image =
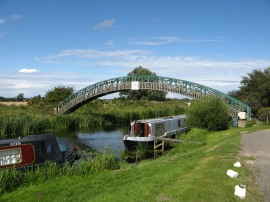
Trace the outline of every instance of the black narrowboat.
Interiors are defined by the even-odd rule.
[[[13,139],[8,139],[0,140],[0,169],[7,168],[13,168],[11,167],[20,168],[24,168],[42,165],[47,161],[51,161],[56,163],[60,165],[66,163],[64,162],[69,162],[71,165],[75,160],[79,159],[78,151],[75,147],[73,150],[68,149],[64,151],[61,151],[56,138],[54,135],[46,134],[41,135],[32,135],[21,138]]]

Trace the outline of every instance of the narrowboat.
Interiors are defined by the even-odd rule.
[[[123,141],[125,145],[126,149],[130,150],[135,149],[138,144],[144,144],[151,148],[153,148],[155,138],[160,137],[175,138],[178,133],[188,130],[188,128],[186,125],[186,115],[177,115],[179,116],[175,116],[159,118],[152,119],[138,120],[131,122],[128,133],[123,137]]]
[[[11,167],[20,168],[26,168],[38,166],[43,164],[47,161],[51,161],[56,163],[60,165],[66,163],[64,162],[68,162],[71,164],[76,160],[80,158],[78,154],[78,148],[70,149],[66,149],[61,151],[55,136],[50,134],[43,134],[41,135],[32,135],[21,138],[13,139],[8,139],[0,140],[0,169],[7,168],[13,168]]]

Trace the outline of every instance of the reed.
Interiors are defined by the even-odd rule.
[[[33,115],[25,114],[9,114],[5,115],[0,115],[0,125],[1,129],[0,130],[0,134],[1,138],[16,136],[20,136],[27,135],[31,133],[43,132],[48,130],[51,128],[51,124],[48,118],[46,117],[41,117]]]
[[[142,142],[138,142],[138,145],[136,147],[136,155],[140,156],[144,156],[149,150],[148,144]]]
[[[21,136],[36,133],[46,132],[52,130],[70,130],[96,128],[94,129],[103,128],[111,128],[125,125],[134,120],[174,115],[179,114],[183,114],[185,110],[185,103],[177,101],[167,101],[163,102],[147,101],[139,101],[119,100],[95,100],[83,106],[71,114],[58,116],[55,116],[49,113],[45,114],[47,107],[42,106],[28,107],[20,108],[22,107],[8,107],[0,106],[1,113],[0,116],[0,137],[3,138],[17,136]]]

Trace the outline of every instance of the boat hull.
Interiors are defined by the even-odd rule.
[[[148,148],[153,149],[154,145],[154,141],[155,137],[131,137],[127,135],[125,137],[124,135],[123,141],[126,149],[131,150],[135,150],[142,147],[144,148],[144,147]]]

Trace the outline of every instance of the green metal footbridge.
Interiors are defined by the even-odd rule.
[[[201,99],[207,96],[216,96],[223,100],[228,106],[229,114],[233,117],[237,117],[239,112],[247,111],[247,118],[251,118],[251,107],[240,101],[228,95],[211,88],[192,82],[179,79],[157,76],[136,75],[132,76],[127,76],[110,79],[99,82],[86,87],[78,91],[61,102],[55,110],[55,113],[61,115],[61,114],[70,113],[92,100],[96,99],[105,95],[121,91],[128,90],[153,90],[169,92],[180,94],[194,99]]]

